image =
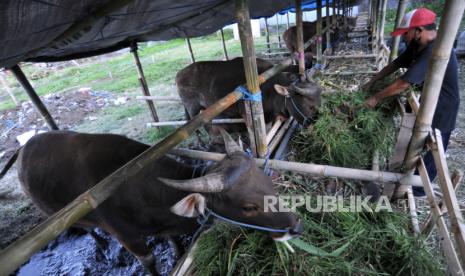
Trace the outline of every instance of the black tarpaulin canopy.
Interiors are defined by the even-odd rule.
[[[74,59],[110,52],[129,46],[132,41],[138,42],[167,40],[176,38],[197,37],[212,33],[226,25],[235,22],[234,15],[234,1],[214,0],[2,0],[0,4],[0,67],[10,67],[22,61],[42,61],[47,62]],[[279,11],[293,6],[294,0],[277,1],[263,0],[249,0],[250,17],[255,18],[272,15]]]

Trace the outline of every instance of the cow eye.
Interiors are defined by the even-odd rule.
[[[253,204],[249,205],[246,205],[242,207],[242,210],[245,212],[253,212],[258,210],[257,206],[256,205],[252,205]]]

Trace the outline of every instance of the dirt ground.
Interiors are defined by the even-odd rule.
[[[138,275],[143,274],[143,270],[138,261],[127,252],[113,239],[101,231],[100,236],[107,240],[108,245],[103,254],[89,235],[84,235],[71,232],[66,232],[57,239],[49,243],[47,247],[33,256],[30,261],[18,271],[19,275],[53,275],[57,274],[82,275],[95,274]],[[0,182],[0,250],[26,233],[46,218],[41,213],[22,192],[17,177],[15,165]],[[59,126],[68,130],[74,128],[85,120],[90,120],[98,111],[111,105],[113,100],[111,94],[104,92],[84,91],[46,97],[44,102],[57,120]],[[31,129],[46,129],[41,118],[37,116],[30,104],[24,104],[20,107],[0,113],[0,135],[8,133],[0,138],[0,153],[4,155],[0,163],[2,169],[6,159],[19,145],[15,140],[16,136]],[[462,101],[456,129],[453,133],[447,154],[448,162],[451,170],[457,168],[465,171],[465,75],[461,72],[460,76],[461,100]],[[161,257],[158,261],[163,267],[161,272],[166,275],[174,264],[172,256],[172,250],[164,240],[151,239],[150,243],[154,246],[154,253]],[[459,200],[464,203],[464,184],[459,193]],[[465,60],[459,60],[460,72],[465,71]]]

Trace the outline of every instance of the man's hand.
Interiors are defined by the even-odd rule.
[[[366,106],[371,108],[375,108],[376,104],[377,106],[378,100],[375,96],[371,96],[370,99],[369,97],[365,103]]]

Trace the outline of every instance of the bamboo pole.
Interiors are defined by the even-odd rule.
[[[183,125],[187,123],[189,121],[183,120],[179,121],[169,121],[150,123],[146,123],[147,127],[151,127],[168,126],[172,126]],[[240,118],[234,119],[230,119],[226,118],[224,119],[214,119],[209,123],[214,124],[230,124],[241,123],[245,123],[244,119]]]
[[[399,2],[397,10],[395,23],[394,30],[399,26],[403,17],[404,17],[408,1],[409,0],[399,0]],[[391,47],[391,51],[389,59],[389,62],[391,62],[397,57],[398,53],[399,44],[400,40],[400,36],[394,36],[392,39]]]
[[[433,191],[424,162],[422,158],[420,158],[420,163],[418,167],[420,176],[423,182],[424,189],[428,199],[434,219],[436,222],[441,239],[441,244],[445,254],[448,266],[448,269],[451,275],[464,275],[459,259],[455,250],[446,224],[444,219],[442,210],[439,207],[436,202]]]
[[[436,167],[440,186],[443,193],[443,199],[447,208],[451,223],[451,228],[457,243],[460,254],[462,260],[462,264],[465,263],[465,224],[463,218],[453,186],[451,182],[443,146],[440,132],[436,129],[436,134],[434,138],[434,142],[430,143]]]
[[[169,101],[176,102],[182,102],[181,98],[177,96],[136,96],[136,99],[139,100],[147,100],[151,101],[151,100],[159,102]]]
[[[322,0],[317,0],[317,14],[316,33],[316,38],[317,64],[321,64],[323,63],[322,56]]]
[[[271,141],[284,121],[284,118],[280,117],[278,117],[276,121],[275,121],[273,125],[267,134],[266,140],[267,144],[268,145],[269,145]]]
[[[296,39],[297,39],[296,43],[298,55],[299,71],[300,78],[303,80],[305,79],[305,65],[304,52],[305,46],[304,48],[303,33],[303,24],[302,13],[301,0],[295,0],[296,18]]]
[[[63,231],[71,226],[82,217],[95,208],[113,193],[125,180],[138,172],[149,163],[161,157],[185,139],[196,130],[208,122],[243,97],[241,92],[233,91],[195,117],[185,125],[178,129],[173,133],[110,175],[56,213],[23,237],[0,252],[0,275],[7,275],[11,273],[34,253],[42,248],[51,240],[55,238]],[[292,63],[292,59],[285,59],[280,63],[267,70],[258,77],[259,83],[264,83],[271,77],[287,68]]]
[[[12,66],[10,69],[18,81],[24,89],[28,95],[35,108],[47,125],[50,130],[59,130],[59,129],[54,120],[36,92],[21,69],[19,65]]]
[[[375,54],[362,54],[360,55],[342,55],[326,56],[327,59],[346,59],[363,58],[374,58],[378,56]]]
[[[247,88],[250,93],[255,94],[261,93],[260,91],[255,51],[251,28],[250,17],[247,0],[236,0],[235,4],[235,15],[238,26],[242,49],[244,64],[244,70],[247,82]],[[255,145],[252,149],[255,149],[256,156],[262,157],[266,156],[267,151],[266,136],[266,130],[262,102],[260,101],[246,101],[245,105],[246,109],[246,119],[251,145]]]
[[[326,38],[326,49],[330,49],[331,47],[330,30],[331,30],[330,25],[331,25],[330,21],[330,17],[329,12],[330,14],[330,9],[329,0],[325,0],[326,12],[326,26],[325,30]]]
[[[439,27],[439,29],[432,52],[432,55],[428,65],[428,69],[422,93],[422,102],[419,109],[414,129],[414,133],[411,141],[407,155],[406,164],[406,170],[414,169],[420,153],[423,148],[426,138],[429,132],[434,114],[431,110],[435,110],[443,81],[445,71],[447,66],[454,41],[465,7],[465,1],[461,0],[449,0],[445,2],[444,12]]]
[[[281,40],[279,26],[279,18],[278,13],[274,16],[276,16],[276,33],[278,40],[278,45],[280,49],[281,47]]]
[[[410,217],[412,225],[412,229],[415,235],[418,235],[420,232],[419,224],[418,219],[418,215],[417,215],[415,199],[413,195],[413,192],[411,187],[408,187],[407,190],[407,196],[409,209]]]
[[[11,89],[6,81],[6,80],[3,73],[1,71],[0,74],[0,81],[3,86],[8,94],[11,98],[17,107],[19,104],[13,93]]]
[[[336,0],[332,0],[332,24],[333,26],[337,26],[337,17],[336,2],[337,2]]]
[[[191,63],[194,63],[195,61],[195,59],[192,48],[190,41],[190,40],[191,39],[187,38],[185,39],[186,43],[190,56]]]
[[[286,12],[286,28],[289,29],[290,27],[289,16],[289,12]]]
[[[389,0],[382,0],[381,13],[380,20],[379,39],[379,44],[380,46],[385,44],[384,41],[384,37],[385,19],[386,14],[387,2]]]
[[[130,51],[133,55],[137,70],[138,74],[138,79],[141,86],[142,92],[144,96],[151,96],[150,93],[146,80],[141,63],[139,58],[137,42],[133,41],[130,47]],[[153,101],[151,101],[147,100],[146,102],[149,108],[152,118],[155,122],[159,122],[159,120]]]
[[[276,170],[285,170],[305,174],[324,177],[338,177],[366,181],[371,181],[385,183],[399,183],[402,185],[408,185],[421,187],[422,183],[420,177],[416,175],[410,174],[396,173],[380,171],[365,170],[348,168],[314,164],[303,163],[269,159],[267,164],[268,168]],[[218,162],[224,159],[226,155],[217,153],[206,152],[186,149],[172,149],[169,154],[197,159],[214,161]],[[266,160],[264,159],[255,158],[256,164],[261,167],[265,165]]]
[[[269,19],[265,18],[265,33],[266,43],[268,51],[268,53],[271,53],[270,44],[269,29],[268,20]]]
[[[220,29],[222,43],[223,49],[225,60],[229,60],[227,52],[226,44],[225,42],[223,29]]]
[[[378,73],[379,72],[374,70],[372,71],[353,71],[335,72],[324,72],[321,74],[326,75],[342,75],[340,76],[349,75],[366,74],[373,75]]]
[[[269,152],[270,154],[274,152],[274,151],[277,147],[281,141],[290,125],[292,123],[293,119],[291,116],[285,123],[283,126],[272,140],[270,143],[269,148]]]

